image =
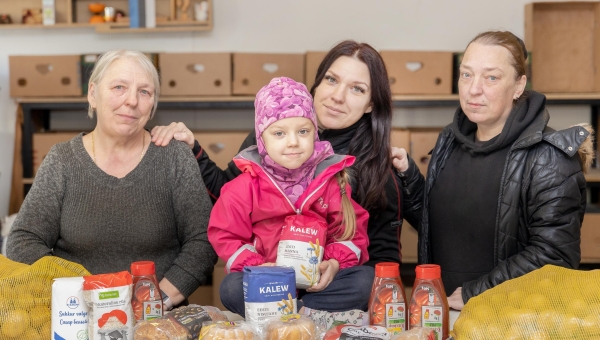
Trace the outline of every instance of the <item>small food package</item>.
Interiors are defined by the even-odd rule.
[[[297,309],[297,299],[295,281],[295,272],[293,268],[272,266],[250,266],[244,267],[243,282],[243,291],[244,295],[246,320],[260,329],[269,318],[296,313]]]
[[[324,246],[326,239],[327,225],[324,220],[304,215],[294,215],[286,217],[285,224],[282,229],[277,254],[276,265],[290,267],[294,268],[296,273],[296,288],[303,289],[309,288],[318,282],[320,278],[319,266],[323,258]]]
[[[134,318],[131,304],[132,296],[132,277],[130,273],[126,271],[115,273],[84,276],[83,291],[84,300],[90,308],[88,328],[89,332],[89,340],[103,340],[108,339],[133,340],[133,326]]]
[[[311,318],[307,316],[296,314],[292,314],[286,315],[269,319],[264,326],[263,331],[264,340],[296,339],[301,340],[312,340],[321,339],[322,332],[315,324]]]
[[[213,321],[204,323],[200,335],[199,340],[229,340],[233,339],[238,340],[260,340],[259,336],[251,325],[243,321],[218,321],[216,322]]]
[[[134,340],[188,340],[197,339],[205,322],[222,321],[227,321],[227,318],[218,308],[210,306],[201,306],[192,304],[192,305],[175,308],[167,314],[159,318],[145,321],[139,321],[136,325],[134,331]]]
[[[323,340],[331,340],[354,339],[383,340],[390,340],[390,334],[386,327],[378,326],[365,326],[343,325],[338,325],[325,333]]]
[[[393,336],[389,340],[436,340],[436,334],[434,330],[429,328],[421,327],[414,327],[409,330]]]
[[[52,287],[51,314],[52,339],[88,339],[88,330],[89,306],[84,302],[83,291],[83,277],[67,277],[63,278],[55,278]]]

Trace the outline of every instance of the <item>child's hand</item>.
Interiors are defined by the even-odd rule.
[[[264,263],[259,266],[276,266],[276,263],[270,263],[266,262],[268,263]]]
[[[319,265],[320,274],[321,274],[319,282],[306,290],[308,292],[318,292],[324,290],[332,281],[335,276],[339,271],[339,262],[333,258],[328,260],[324,261]]]

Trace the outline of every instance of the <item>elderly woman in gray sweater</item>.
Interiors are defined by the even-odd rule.
[[[131,51],[112,51],[103,55],[97,62],[90,78],[88,96],[90,117],[97,116],[96,128],[89,134],[82,133],[69,141],[55,145],[44,160],[14,224],[8,239],[7,254],[13,260],[30,264],[44,256],[53,255],[78,263],[94,274],[128,270],[132,262],[142,260],[154,261],[161,290],[169,297],[171,303],[177,305],[204,283],[212,272],[217,257],[207,238],[207,224],[212,206],[196,162],[189,148],[184,143],[171,143],[165,148],[150,143],[150,133],[143,128],[156,111],[159,94],[159,81],[156,69],[144,54]]]

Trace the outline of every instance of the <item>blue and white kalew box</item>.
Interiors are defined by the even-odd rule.
[[[256,325],[261,326],[270,318],[295,313],[297,312],[297,302],[295,270],[288,267],[250,266],[244,268],[243,281],[243,289],[245,304],[245,309],[246,321]]]
[[[66,278],[55,278],[52,287],[51,323],[52,331],[52,340],[62,340],[66,339],[81,340],[88,340],[88,330],[89,308],[85,302],[83,296],[83,277],[68,277]]]

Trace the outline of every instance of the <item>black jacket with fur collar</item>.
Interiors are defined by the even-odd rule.
[[[577,269],[580,261],[580,229],[586,206],[586,183],[583,171],[590,164],[585,160],[593,155],[590,132],[580,125],[556,132],[547,127],[549,115],[545,107],[545,96],[531,91],[525,102],[518,105],[530,105],[526,109],[536,116],[520,134],[511,147],[504,164],[499,164],[503,169],[495,228],[494,261],[495,268],[488,274],[463,284],[462,293],[464,302],[507,280],[515,278],[548,264]],[[442,131],[433,150],[425,186],[422,222],[419,229],[419,263],[431,263],[429,220],[429,194],[441,170],[454,147],[459,143],[450,124]],[[515,114],[517,107],[511,114]]]

